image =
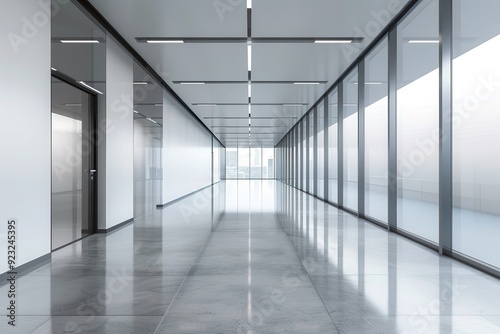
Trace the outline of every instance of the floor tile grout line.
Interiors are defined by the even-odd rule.
[[[172,307],[177,298],[177,297],[181,290],[184,286],[187,279],[192,271],[194,266],[199,260],[204,253],[208,245],[212,239],[214,231],[211,230],[209,235],[207,239],[200,249],[197,256],[196,257],[193,261],[185,275],[180,285],[166,310],[161,319],[154,332],[153,331],[154,334],[159,333],[160,328],[162,324]]]
[[[298,254],[296,249],[290,239],[288,234],[283,230],[283,226],[280,221],[278,217],[275,213],[275,217],[282,228],[282,232],[286,235],[286,238],[292,249],[302,269],[303,269],[307,276],[316,293],[329,317],[337,333],[340,334],[340,332],[335,322],[327,308],[325,303],[310,276]]]

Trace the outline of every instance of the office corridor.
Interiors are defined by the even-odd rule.
[[[500,332],[500,281],[408,240],[339,210],[312,197],[275,181],[225,181],[138,219],[134,223],[108,234],[94,235],[54,252],[50,262],[18,278],[17,285],[18,326],[14,329],[1,321],[0,333],[496,333]],[[7,286],[3,281],[0,291],[2,305],[7,305]]]

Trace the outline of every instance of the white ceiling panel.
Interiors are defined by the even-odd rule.
[[[253,83],[251,92],[252,110],[251,124],[256,129],[249,144],[247,132],[237,136],[238,145],[244,145],[246,135],[246,145],[259,143],[274,146],[282,137],[335,81],[384,27],[409,0],[253,0],[251,27],[251,38],[293,38],[265,43],[256,39],[252,41],[251,66],[251,81],[272,82],[265,84]],[[248,122],[248,105],[238,105],[248,103],[248,61],[246,40],[248,36],[246,0],[88,0],[96,8],[165,81],[208,127],[227,145],[233,145],[236,141],[229,134],[223,135],[218,133],[245,132]],[[357,37],[363,39],[361,43],[345,44],[318,44],[296,40],[301,37],[315,38],[336,37]],[[153,90],[135,107],[149,117],[155,115],[156,109],[153,105],[162,94]],[[187,39],[178,44],[147,44],[136,38],[200,38],[196,43]],[[177,84],[183,81],[219,82],[219,84],[187,85]],[[296,85],[289,83],[299,81],[323,81],[318,85]],[[229,37],[242,39],[237,43],[219,40],[215,42],[206,38],[224,39]],[[223,104],[209,107],[193,105],[193,104]],[[304,106],[282,106],[301,102]],[[145,74],[138,71],[135,81]],[[138,92],[144,89],[136,88]]]

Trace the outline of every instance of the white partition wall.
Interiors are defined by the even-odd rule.
[[[105,109],[101,108],[98,123],[100,129],[104,123],[106,129],[105,140],[99,143],[98,176],[99,182],[98,229],[105,230],[113,227],[133,218],[133,165],[134,161],[133,146],[133,59],[114,39],[108,38],[106,43],[106,86]]]
[[[7,272],[7,249],[6,245],[7,227],[7,219],[17,218],[17,267],[50,253],[51,150],[50,67],[50,43],[51,33],[50,16],[41,7],[38,0],[26,0],[20,1],[0,0],[0,31],[3,36],[0,40],[0,72],[2,73],[0,81],[0,158],[0,227],[0,258],[0,273]],[[39,19],[48,19],[37,21],[36,27],[30,19],[36,14]]]
[[[212,136],[166,91],[164,91],[163,100],[163,196],[162,202],[165,204],[198,190],[211,184],[212,176]]]

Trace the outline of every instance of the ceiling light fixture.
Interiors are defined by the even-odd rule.
[[[157,122],[150,118],[148,118],[146,119],[156,124],[159,124]]]
[[[51,70],[55,72],[59,71],[56,69],[57,68],[51,67]]]
[[[411,44],[439,44],[439,40],[431,39],[427,39],[429,40],[409,40],[408,43]]]
[[[132,84],[137,85],[147,85],[150,83],[147,81],[136,81]]]
[[[332,39],[326,40],[328,39],[322,40],[318,39],[313,42],[316,44],[349,44],[353,42],[353,40],[351,39]]]
[[[173,40],[163,39],[159,39],[157,40],[146,40],[146,43],[153,44],[180,44],[184,43],[184,40]]]
[[[252,92],[251,85],[249,82],[248,87],[248,97],[251,98],[252,96]]]
[[[89,39],[67,40],[63,40],[63,39],[59,42],[66,44],[96,44],[100,43],[99,40]]]
[[[247,9],[252,9],[252,0],[247,0]]]
[[[252,69],[252,45],[248,44],[250,45],[247,45],[248,64],[248,71],[251,71]]]
[[[100,91],[90,86],[83,81],[78,81],[76,82],[83,86],[101,95],[102,95],[104,94]]]
[[[204,82],[198,82],[192,81],[194,82],[179,82],[179,84],[184,85],[202,85],[206,83]]]
[[[382,85],[382,82],[365,82],[365,85]],[[354,82],[355,85],[358,85],[358,82]]]
[[[133,112],[139,114],[139,112],[135,110],[133,110]]]
[[[216,104],[193,104],[193,105],[201,107],[214,107],[218,105]]]
[[[321,83],[319,82],[293,82],[294,85],[318,85]]]

